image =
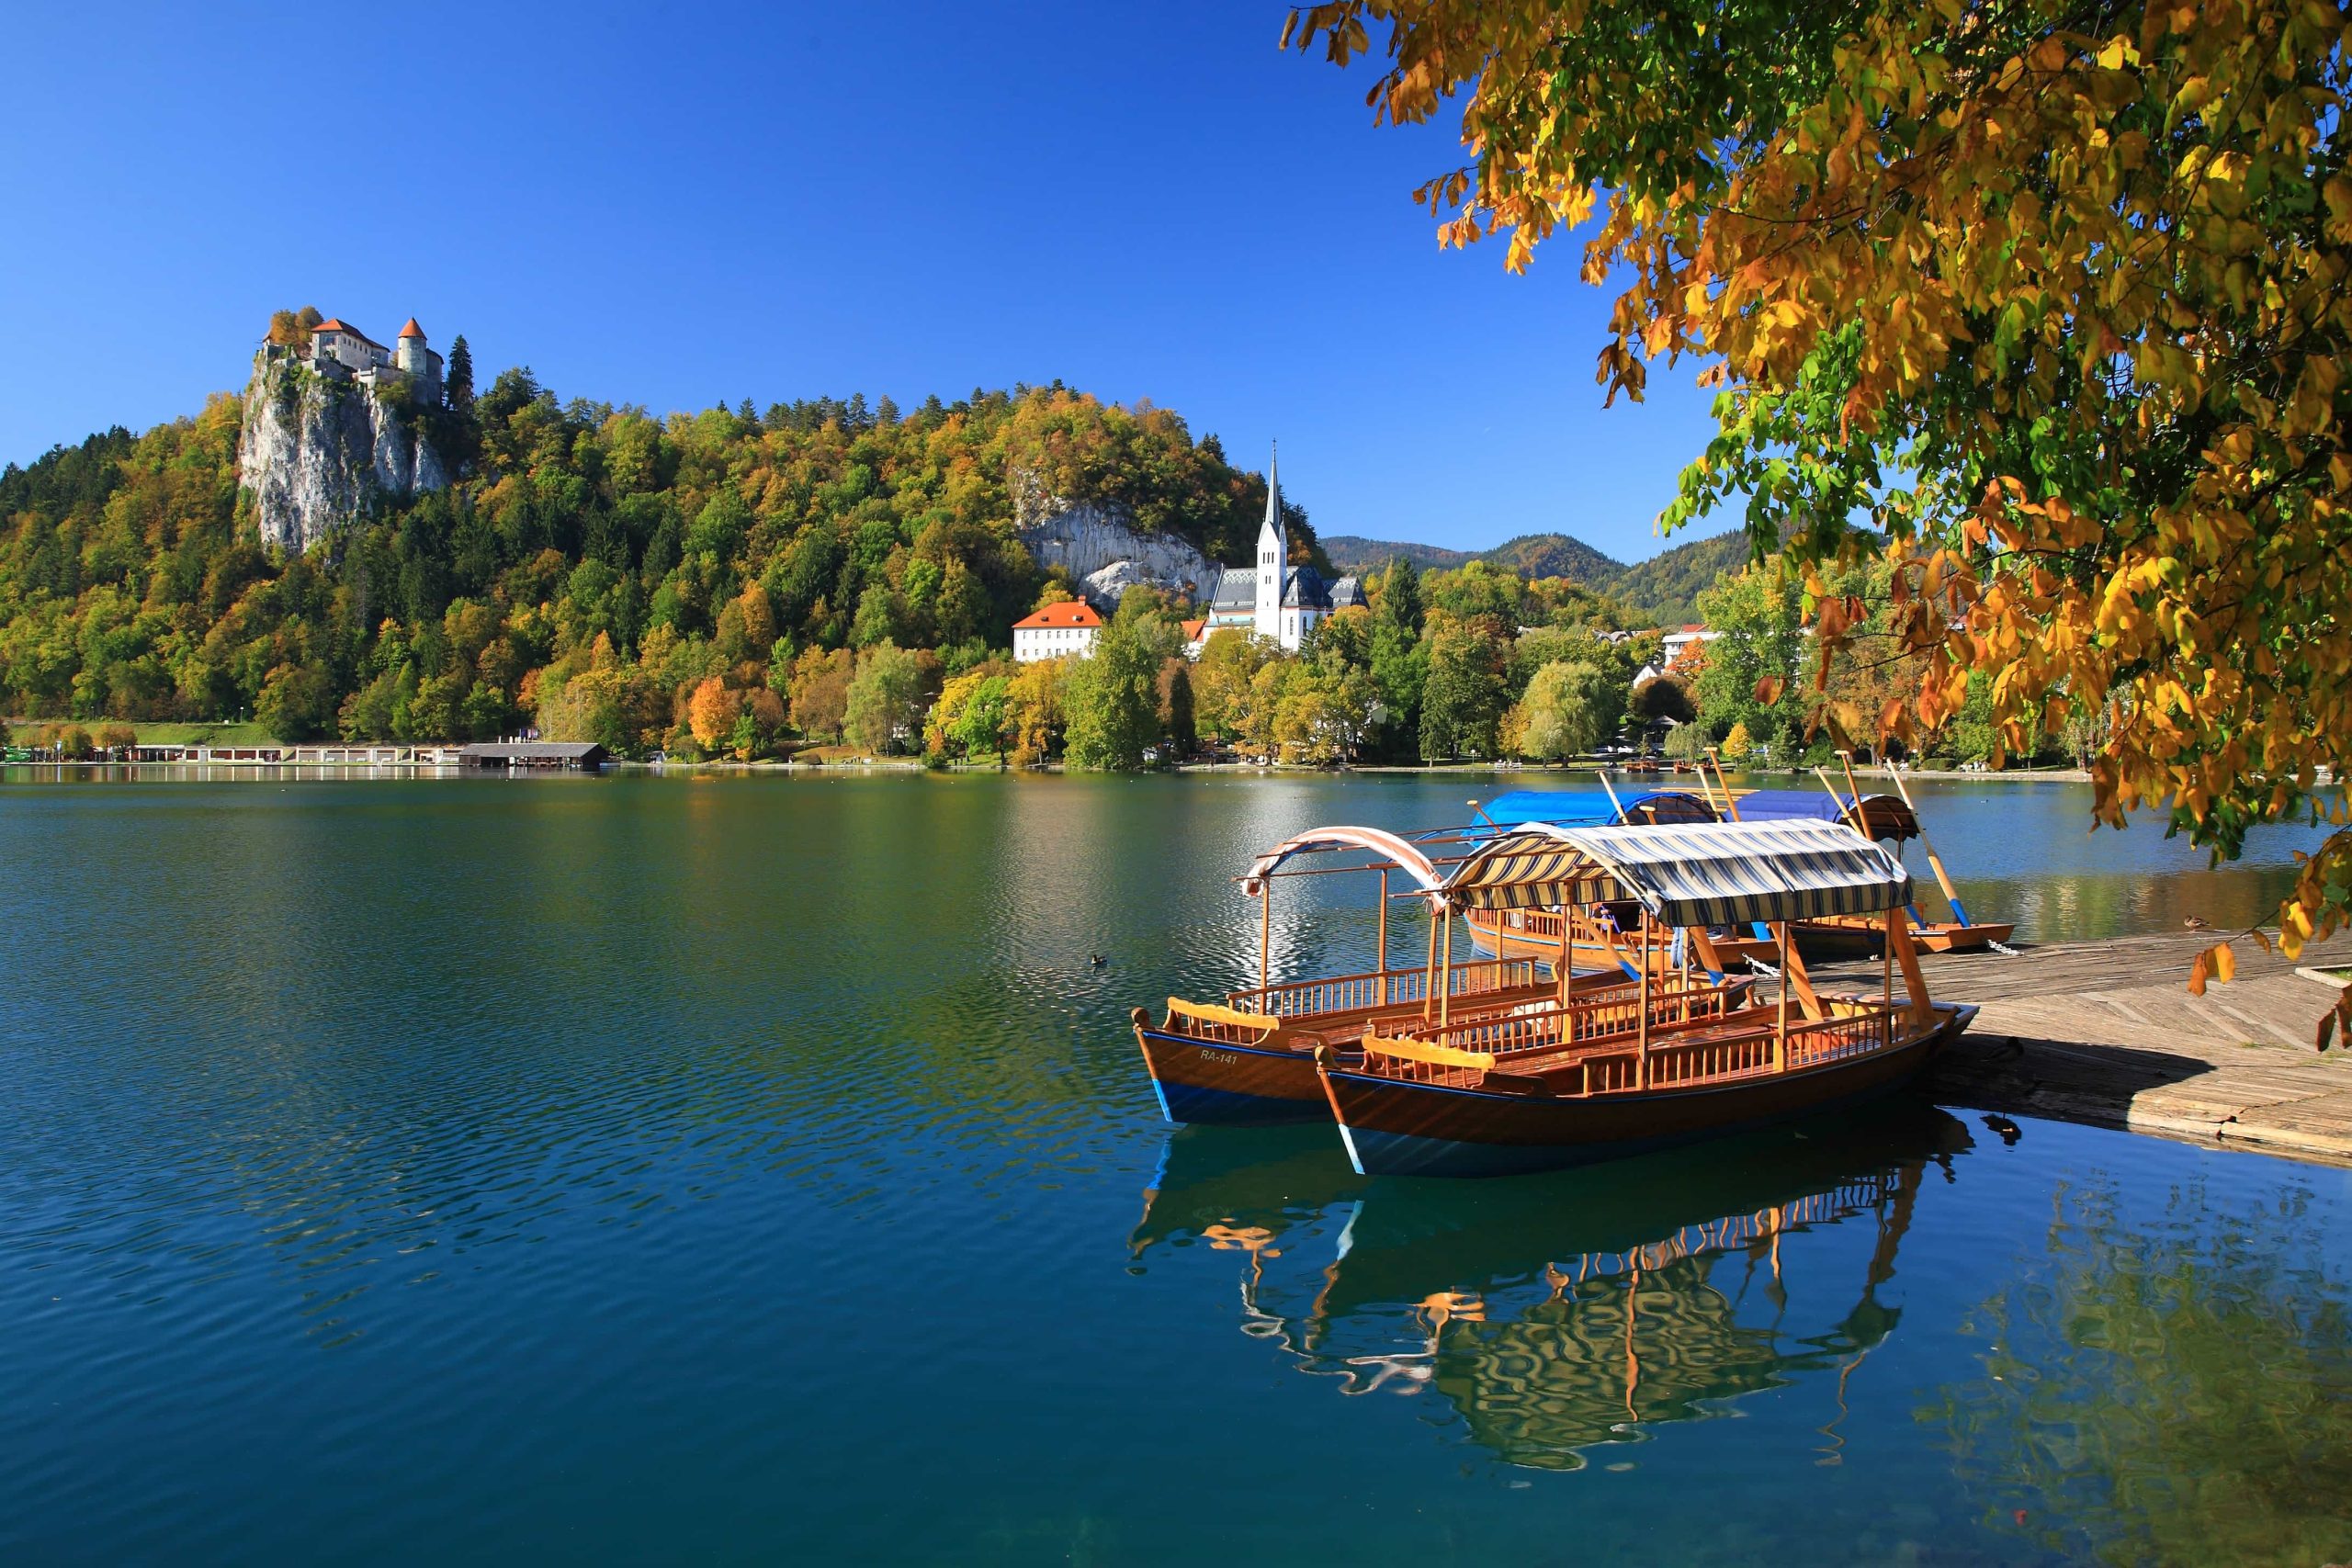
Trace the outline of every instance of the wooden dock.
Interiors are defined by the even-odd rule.
[[[1936,1094],[1969,1107],[2118,1127],[2203,1144],[2352,1167],[2352,1055],[2340,1041],[2324,1055],[2313,1050],[2313,1026],[2336,998],[2331,987],[2294,973],[2295,964],[2241,941],[2234,979],[2191,997],[2186,984],[2194,955],[2218,939],[2214,932],[2186,931],[2098,942],[2021,947],[2017,957],[1987,953],[1923,955],[1926,982],[1936,999],[1975,1002],[1983,1009],[1971,1032],[1940,1062],[1933,1086]],[[1874,959],[1813,964],[1815,976],[1858,987],[1878,983],[1881,966]],[[2352,964],[2352,937],[2307,947],[2297,964],[2338,967]]]

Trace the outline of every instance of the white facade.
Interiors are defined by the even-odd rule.
[[[1070,657],[1089,658],[1094,649],[1102,630],[1101,616],[1080,601],[1050,605],[1016,623],[1012,633],[1014,661],[1028,662]]]

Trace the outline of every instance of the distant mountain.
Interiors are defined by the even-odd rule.
[[[1531,578],[1562,577],[1596,588],[1604,587],[1627,570],[1624,565],[1573,536],[1555,532],[1521,536],[1480,555],[1481,559],[1519,571]]]
[[[1475,553],[1410,543],[1374,540],[1352,535],[1321,536],[1322,544],[1336,570],[1341,574],[1365,575],[1384,570],[1391,559],[1402,557],[1419,570],[1456,569],[1473,558]]]
[[[1348,535],[1325,536],[1321,541],[1338,572],[1363,575],[1382,571],[1391,559],[1401,557],[1422,570],[1453,570],[1475,558],[1534,577],[1563,577],[1600,591],[1669,627],[1698,619],[1694,597],[1724,572],[1745,564],[1749,553],[1747,535],[1736,532],[1677,545],[1650,558],[1626,566],[1572,536],[1557,533],[1526,534],[1486,551],[1464,551],[1408,542],[1377,540]]]
[[[1744,530],[1683,543],[1626,568],[1612,581],[1600,586],[1625,605],[1654,617],[1660,626],[1673,626],[1698,620],[1695,598],[1699,592],[1713,585],[1722,573],[1738,569],[1749,560],[1750,542]]]
[[[1383,570],[1391,559],[1402,557],[1422,570],[1452,570],[1476,558],[1533,577],[1563,577],[1598,587],[1625,571],[1625,567],[1577,538],[1557,532],[1520,536],[1490,550],[1472,552],[1405,542],[1375,540],[1353,536],[1325,536],[1321,540],[1335,568],[1342,573],[1366,574]]]

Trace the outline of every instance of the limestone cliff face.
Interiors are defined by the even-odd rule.
[[[1212,593],[1222,570],[1180,536],[1139,532],[1123,508],[1114,503],[1072,502],[1035,493],[1016,479],[1012,486],[1018,535],[1042,568],[1065,567],[1089,599],[1104,607],[1114,604],[1129,586],[1150,585],[1182,596],[1204,598]]]
[[[261,540],[293,552],[305,550],[385,502],[401,501],[449,484],[446,467],[414,414],[362,382],[321,375],[267,352],[256,359],[254,376],[246,392],[239,456],[241,486],[252,493]]]

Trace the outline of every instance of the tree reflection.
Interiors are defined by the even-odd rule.
[[[2352,1559],[2352,1516],[2345,1491],[2352,1468],[2352,1332],[2346,1280],[2332,1277],[2295,1238],[2312,1235],[2309,1194],[2290,1188],[2257,1211],[2231,1211],[2199,1184],[2175,1189],[2165,1208],[2159,1247],[2114,1187],[2061,1187],[2054,1196],[2046,1261],[1983,1303],[1966,1327],[1987,1340],[1983,1379],[1948,1390],[1940,1408],[1926,1413],[1951,1433],[1962,1478],[1984,1489],[1992,1523],[2052,1553],[2120,1562],[2330,1562]]]

